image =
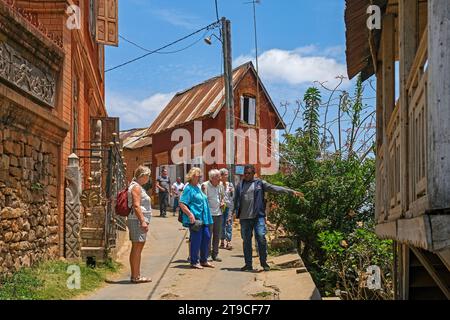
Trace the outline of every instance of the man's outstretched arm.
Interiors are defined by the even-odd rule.
[[[303,194],[300,192],[293,190],[289,188],[278,186],[271,184],[264,180],[262,180],[264,191],[271,193],[280,194],[286,194],[291,195],[297,197],[303,197]]]

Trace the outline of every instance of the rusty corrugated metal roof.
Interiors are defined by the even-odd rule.
[[[152,137],[147,134],[147,132],[148,128],[142,128],[140,129],[133,129],[125,131],[120,132],[120,140],[121,138],[123,144],[123,148],[130,149],[136,149],[147,146],[151,146],[152,144]]]
[[[148,130],[148,134],[150,135],[170,129],[192,121],[201,119],[217,115],[219,111],[224,105],[224,83],[223,76],[217,76],[181,92],[177,93],[174,97],[154,121]],[[255,71],[252,63],[248,62],[240,66],[233,70],[233,83],[235,88],[249,70]],[[282,124],[284,124],[268,94],[261,82],[260,83],[263,88],[265,93],[270,101]]]

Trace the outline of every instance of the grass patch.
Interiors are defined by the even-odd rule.
[[[67,300],[75,297],[81,294],[88,293],[101,286],[109,275],[117,272],[122,268],[120,264],[111,261],[106,263],[98,264],[96,268],[87,267],[85,263],[72,263],[61,261],[49,261],[37,265],[31,268],[23,268],[10,277],[0,279],[0,300]],[[68,289],[67,282],[72,273],[67,273],[68,267],[72,265],[76,265],[80,267],[81,276],[80,289]]]

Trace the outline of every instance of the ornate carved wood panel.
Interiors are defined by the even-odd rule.
[[[26,59],[16,50],[5,42],[0,42],[0,78],[6,81],[16,87],[24,91],[47,105],[54,107],[55,106],[56,84],[56,79],[55,75],[45,70],[39,68]]]

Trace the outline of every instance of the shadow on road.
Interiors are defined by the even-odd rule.
[[[173,266],[170,268],[183,269],[192,269],[190,265],[191,264],[187,264],[183,265],[179,265]]]
[[[258,273],[258,271],[257,270],[247,271],[241,271],[241,268],[225,268],[227,267],[219,269],[221,270],[235,272],[243,272],[254,273]]]
[[[105,283],[112,284],[117,284],[130,285],[134,284],[129,280],[120,280],[116,281],[110,280],[105,280]]]
[[[179,259],[180,260],[172,261],[171,264],[178,263],[189,263],[187,260]]]

